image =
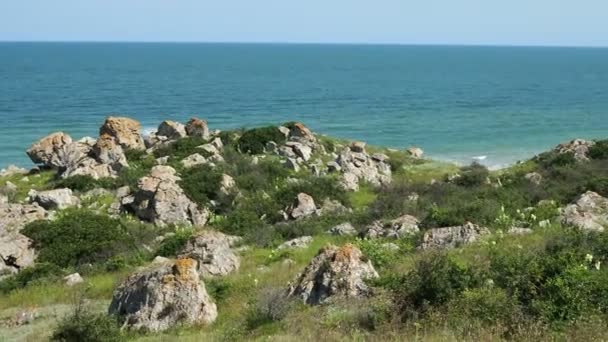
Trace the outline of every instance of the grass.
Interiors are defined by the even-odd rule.
[[[33,175],[22,175],[18,174],[10,176],[0,177],[0,188],[6,185],[7,182],[10,182],[17,186],[17,191],[11,195],[16,203],[27,200],[28,193],[31,189],[40,191],[49,189],[51,182],[55,176],[55,172],[51,171],[44,171]]]

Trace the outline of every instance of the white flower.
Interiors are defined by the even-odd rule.
[[[591,263],[593,260],[593,255],[589,254],[586,254],[585,259],[586,262]]]
[[[595,266],[596,270],[598,270],[599,272],[601,264],[601,261],[598,260],[597,262],[596,260]]]

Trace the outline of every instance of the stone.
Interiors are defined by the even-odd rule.
[[[49,135],[34,143],[26,152],[34,164],[41,164],[48,167],[57,168],[59,163],[57,155],[59,150],[65,146],[72,143],[72,138],[68,135],[62,132],[57,132]]]
[[[567,206],[562,210],[561,217],[562,223],[582,230],[591,231],[604,231],[607,226],[608,228],[608,199],[605,198],[594,192],[589,191],[580,196],[576,202]]]
[[[222,150],[224,146],[222,140],[218,137],[217,137],[213,139],[210,144],[214,146],[217,149],[221,151]]]
[[[340,170],[343,174],[343,178],[340,184],[345,190],[352,191],[357,191],[359,187],[359,182],[364,181],[375,186],[388,185],[392,179],[392,174],[390,166],[385,158],[381,157],[371,158],[365,151],[365,143],[361,142],[353,142],[351,146],[341,151],[335,161],[340,166]]]
[[[61,188],[63,189],[58,189],[43,191],[30,190],[28,194],[31,203],[37,203],[42,207],[47,210],[56,209],[64,209],[69,207],[78,205],[80,201],[78,197],[74,196],[71,189],[65,188]]]
[[[187,136],[186,130],[184,125],[180,123],[173,121],[166,120],[160,124],[156,133],[157,136],[165,136],[170,140],[174,140],[182,138]]]
[[[337,200],[333,200],[326,198],[320,208],[316,213],[320,216],[329,215],[341,215],[348,214],[352,213],[352,209],[345,207],[342,203]]]
[[[359,189],[359,178],[353,173],[347,172],[349,173],[344,173],[341,181],[340,182],[341,187],[349,191],[358,191]]]
[[[236,187],[236,183],[234,179],[234,178],[229,175],[223,173],[220,182],[220,187],[219,191],[221,195],[228,196],[235,192]]]
[[[364,142],[358,141],[354,141],[356,142],[352,142],[350,146],[350,150],[356,153],[366,153],[365,146],[366,148],[366,143]]]
[[[291,210],[289,210],[291,219],[299,219],[313,215],[316,211],[316,206],[313,197],[307,194],[303,193],[299,193],[296,198]]]
[[[279,126],[278,129],[286,138],[288,138],[290,133],[290,129],[284,126]]]
[[[270,141],[266,143],[265,147],[265,151],[272,154],[277,153],[278,147],[277,143],[273,141]]]
[[[63,280],[64,280],[66,285],[70,287],[83,283],[84,283],[84,280],[79,273],[74,273],[64,277]]]
[[[532,172],[530,173],[529,173],[524,176],[526,180],[535,185],[540,185],[542,181],[542,175],[536,172]]]
[[[186,168],[190,168],[198,165],[202,165],[207,163],[207,159],[199,153],[195,153],[181,160],[181,164]]]
[[[204,277],[223,276],[235,271],[240,267],[240,259],[236,252],[231,248],[241,241],[239,237],[227,235],[216,231],[205,231],[192,237],[178,254],[179,258],[190,258],[197,261],[197,271]]]
[[[289,132],[288,138],[293,141],[310,142],[316,142],[316,139],[311,131],[303,124],[298,122],[293,124]]]
[[[297,238],[287,241],[283,243],[276,248],[279,250],[297,248],[307,248],[313,240],[314,239],[310,236],[304,236]]]
[[[47,217],[47,213],[45,209],[36,204],[5,203],[0,205],[0,233],[3,231],[19,231],[27,224],[34,221],[44,219]]]
[[[424,234],[421,247],[422,249],[439,248],[455,248],[465,244],[476,242],[482,237],[490,234],[490,231],[486,228],[484,228],[469,222],[461,226],[448,227],[432,229],[429,230]]]
[[[288,297],[298,298],[308,304],[315,305],[325,303],[336,297],[355,298],[364,297],[371,294],[371,290],[365,281],[370,279],[378,278],[378,274],[369,259],[365,258],[360,250],[352,244],[347,244],[341,247],[329,245],[321,249],[319,253],[288,288]]]
[[[312,149],[308,146],[302,144],[298,144],[293,146],[293,150],[296,155],[300,157],[305,161],[309,161],[312,156]]]
[[[209,216],[208,209],[199,209],[196,204],[188,198],[181,187],[177,183],[180,179],[172,167],[163,165],[157,165],[152,168],[149,175],[139,179],[136,192],[132,196],[128,196],[122,199],[123,206],[125,210],[133,212],[136,216],[143,220],[155,223],[157,225],[162,226],[170,224],[180,224],[202,226],[206,223]]]
[[[154,263],[147,268],[128,277],[115,291],[108,311],[122,322],[124,328],[135,330],[146,330],[154,332],[163,331],[181,324],[211,324],[217,317],[217,307],[208,294],[204,284],[199,279],[199,274],[196,268],[196,261],[192,259],[179,259],[175,262],[159,263]]]
[[[413,235],[419,233],[419,221],[416,217],[409,215],[404,215],[388,222],[384,222],[380,220],[373,222],[367,229],[366,237],[371,238],[401,238],[409,235]]]
[[[117,143],[115,138],[107,134],[101,135],[92,148],[92,152],[95,158],[95,160],[102,164],[105,164],[111,166],[113,170],[119,171],[124,167],[128,167],[128,164],[126,156],[121,145]]]
[[[168,164],[169,158],[171,156],[163,156],[165,157],[160,157],[155,159],[156,164],[159,165],[164,165]]]
[[[574,139],[572,141],[558,145],[554,150],[556,152],[560,154],[569,153],[573,153],[575,160],[580,161],[589,161],[588,155],[589,149],[596,143],[593,141],[589,141],[581,139]]]
[[[375,153],[373,154],[372,154],[371,158],[375,161],[383,163],[387,162],[390,158],[385,154],[381,153]]]
[[[419,159],[423,157],[424,153],[424,152],[421,148],[415,147],[411,147],[406,150],[406,151],[410,156],[416,159]]]
[[[0,177],[12,176],[22,174],[20,175],[24,175],[29,172],[27,169],[19,167],[15,165],[9,165],[9,166],[1,170],[0,171]]]
[[[294,149],[288,146],[280,146],[277,151],[278,155],[288,158],[296,159],[298,157],[293,150]]]
[[[144,150],[145,146],[144,141],[140,133],[141,127],[139,122],[130,118],[109,116],[99,130],[99,135],[102,136],[105,134],[114,137],[116,142],[124,149]]]
[[[191,118],[187,123],[185,127],[186,135],[194,137],[199,137],[205,139],[210,139],[210,134],[207,122],[203,120],[196,118]]]
[[[529,228],[511,227],[507,232],[507,234],[514,235],[523,235],[530,234],[534,231],[533,230]]]
[[[0,225],[0,280],[5,276],[18,273],[22,269],[33,265],[37,255],[35,251],[31,246],[32,242],[29,238],[15,231],[7,231]]]
[[[196,147],[199,149],[203,150],[206,154],[210,156],[219,155],[220,153],[219,149],[213,144],[209,143]]]
[[[293,158],[286,158],[286,159],[284,162],[285,167],[295,172],[299,172],[300,170],[300,166],[297,160]]]
[[[350,223],[346,222],[338,225],[331,228],[328,232],[329,233],[333,235],[344,236],[352,236],[357,234],[357,231],[354,226]]]

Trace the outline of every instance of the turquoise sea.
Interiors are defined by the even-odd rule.
[[[31,165],[24,151],[35,140],[53,131],[66,131],[74,137],[95,136],[106,115],[118,113],[139,119],[146,129],[152,129],[164,119],[185,120],[194,115],[207,119],[213,128],[249,127],[294,120],[301,120],[320,133],[364,140],[374,144],[403,148],[413,145],[421,146],[431,157],[468,163],[476,156],[489,166],[499,166],[527,158],[560,142],[577,137],[590,138],[608,137],[608,49],[586,48],[327,45],[250,44],[28,43],[0,43],[0,168],[9,164]]]

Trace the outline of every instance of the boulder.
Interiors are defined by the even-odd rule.
[[[33,248],[31,247],[32,241],[27,237],[15,231],[7,231],[0,225],[0,279],[7,275],[11,275],[17,273],[22,269],[33,265],[37,255]]]
[[[185,130],[188,136],[199,137],[205,139],[209,139],[210,135],[209,129],[206,121],[196,118],[192,118],[186,123]]]
[[[115,138],[115,140],[123,149],[132,149],[141,150],[145,149],[144,141],[140,133],[141,127],[140,123],[138,121],[124,117],[117,117],[109,116],[99,130],[99,135],[102,136],[106,134]]]
[[[356,141],[351,143],[350,148],[351,151],[357,153],[366,153],[365,146],[366,148],[366,143],[361,141]]]
[[[19,167],[15,165],[9,165],[9,166],[5,168],[0,170],[0,177],[3,177],[17,175],[24,175],[28,173],[29,172],[27,169]]]
[[[298,122],[293,124],[290,130],[289,129],[288,139],[292,141],[299,141],[305,143],[312,143],[316,142],[316,138],[313,134],[311,130],[307,128],[304,124]]]
[[[101,164],[109,165],[113,170],[118,171],[124,167],[128,167],[128,164],[126,156],[121,145],[117,143],[115,138],[107,134],[103,134],[97,140],[95,144],[92,148],[92,152],[95,158],[95,160]]]
[[[421,249],[440,248],[455,248],[465,244],[476,242],[482,237],[490,234],[490,232],[487,228],[476,225],[469,222],[461,226],[448,227],[442,228],[431,229],[424,233]]]
[[[321,216],[328,215],[339,215],[348,214],[352,213],[352,209],[348,208],[341,203],[337,200],[333,200],[326,198],[323,202],[321,206],[317,211],[317,215]]]
[[[207,159],[199,153],[195,153],[185,158],[181,161],[181,164],[186,168],[188,168],[200,165],[207,163]]]
[[[406,150],[406,151],[410,156],[416,159],[419,159],[423,157],[424,153],[424,152],[421,148],[415,147],[411,147]]]
[[[289,210],[291,219],[299,219],[313,215],[316,211],[316,206],[313,197],[307,194],[303,193],[299,193],[296,198],[291,210]]]
[[[303,237],[296,238],[285,242],[278,246],[277,249],[279,250],[295,248],[304,248],[308,247],[313,240],[314,239],[310,236],[301,236]]]
[[[382,237],[391,238],[402,238],[402,237],[415,234],[419,232],[419,226],[418,228],[419,221],[416,217],[409,215],[404,215],[388,222],[376,221],[369,226],[366,235],[369,238],[378,238]]]
[[[19,231],[27,224],[34,221],[44,219],[46,218],[47,214],[46,210],[35,203],[30,205],[30,204],[5,203],[0,205],[0,233],[3,231]]]
[[[595,231],[604,231],[607,226],[608,228],[608,199],[605,198],[594,192],[589,191],[580,196],[578,200],[574,203],[569,205],[562,210],[561,219],[563,224],[572,226],[582,230]]]
[[[535,185],[540,185],[542,181],[542,175],[536,172],[530,172],[532,173],[528,173],[524,176],[526,180]]]
[[[379,156],[371,157],[365,150],[365,143],[361,142],[353,142],[350,146],[346,148],[340,153],[335,161],[339,166],[339,168],[332,167],[343,173],[343,178],[340,184],[347,190],[354,191],[358,190],[360,180],[364,181],[376,186],[385,185],[390,183],[392,179],[392,175],[387,156]]]
[[[312,148],[308,146],[304,145],[300,143],[295,143],[291,146],[292,148],[294,153],[305,161],[309,161],[312,156]]]
[[[363,256],[362,252],[353,245],[347,244],[340,248],[330,245],[321,249],[319,253],[289,287],[287,292],[289,297],[301,298],[305,303],[314,305],[324,303],[335,297],[357,298],[369,295],[371,291],[365,281],[368,279],[377,278],[378,274],[369,260]]]
[[[295,172],[299,172],[300,170],[300,166],[297,160],[298,159],[290,158],[286,158],[283,164],[284,166],[290,170],[292,170]]]
[[[569,142],[558,145],[554,150],[556,152],[560,154],[568,153],[572,153],[577,161],[589,161],[588,155],[589,149],[596,143],[593,141],[589,141],[581,139],[576,139]]]
[[[72,138],[68,135],[62,132],[55,132],[41,139],[29,148],[26,152],[34,164],[41,164],[47,167],[56,168],[60,166],[60,162],[58,160],[58,151],[64,147],[64,146],[72,143]]]
[[[132,212],[141,219],[147,221],[152,222],[160,226],[170,224],[181,224],[201,226],[207,222],[209,214],[206,209],[200,210],[195,203],[190,200],[185,194],[183,190],[177,183],[180,179],[172,167],[163,165],[158,165],[153,167],[149,175],[139,179],[136,192],[131,196],[123,197],[123,207],[128,211]]]
[[[226,235],[222,233],[214,231],[205,231],[192,237],[178,254],[180,258],[190,258],[197,261],[197,270],[203,277],[223,276],[237,270],[240,266],[240,259],[236,252],[231,248],[240,241],[240,237]]]
[[[236,192],[236,183],[232,176],[223,173],[220,182],[220,188],[219,190],[220,194],[227,196],[231,194],[232,193]]]
[[[187,136],[186,129],[184,125],[180,123],[173,121],[166,120],[160,124],[156,133],[157,136],[164,136],[171,140],[179,139]]]
[[[331,228],[328,232],[329,233],[333,235],[344,236],[349,236],[356,235],[357,231],[354,226],[350,223],[346,222],[338,225]]]
[[[72,273],[72,274],[65,276],[63,279],[65,283],[68,287],[71,287],[80,284],[84,282],[84,280],[79,273]]]
[[[136,330],[141,329],[156,332],[166,330],[181,324],[209,324],[217,318],[217,307],[208,294],[204,284],[199,279],[199,275],[196,269],[196,261],[191,259],[179,259],[175,262],[155,263],[147,268],[128,277],[115,291],[109,309],[109,313],[117,316],[125,328]]]
[[[71,189],[65,188],[61,188],[63,189],[58,189],[43,191],[30,190],[28,194],[31,203],[36,203],[45,209],[49,210],[54,209],[64,209],[69,207],[78,205],[80,201],[78,197],[74,196]]]

